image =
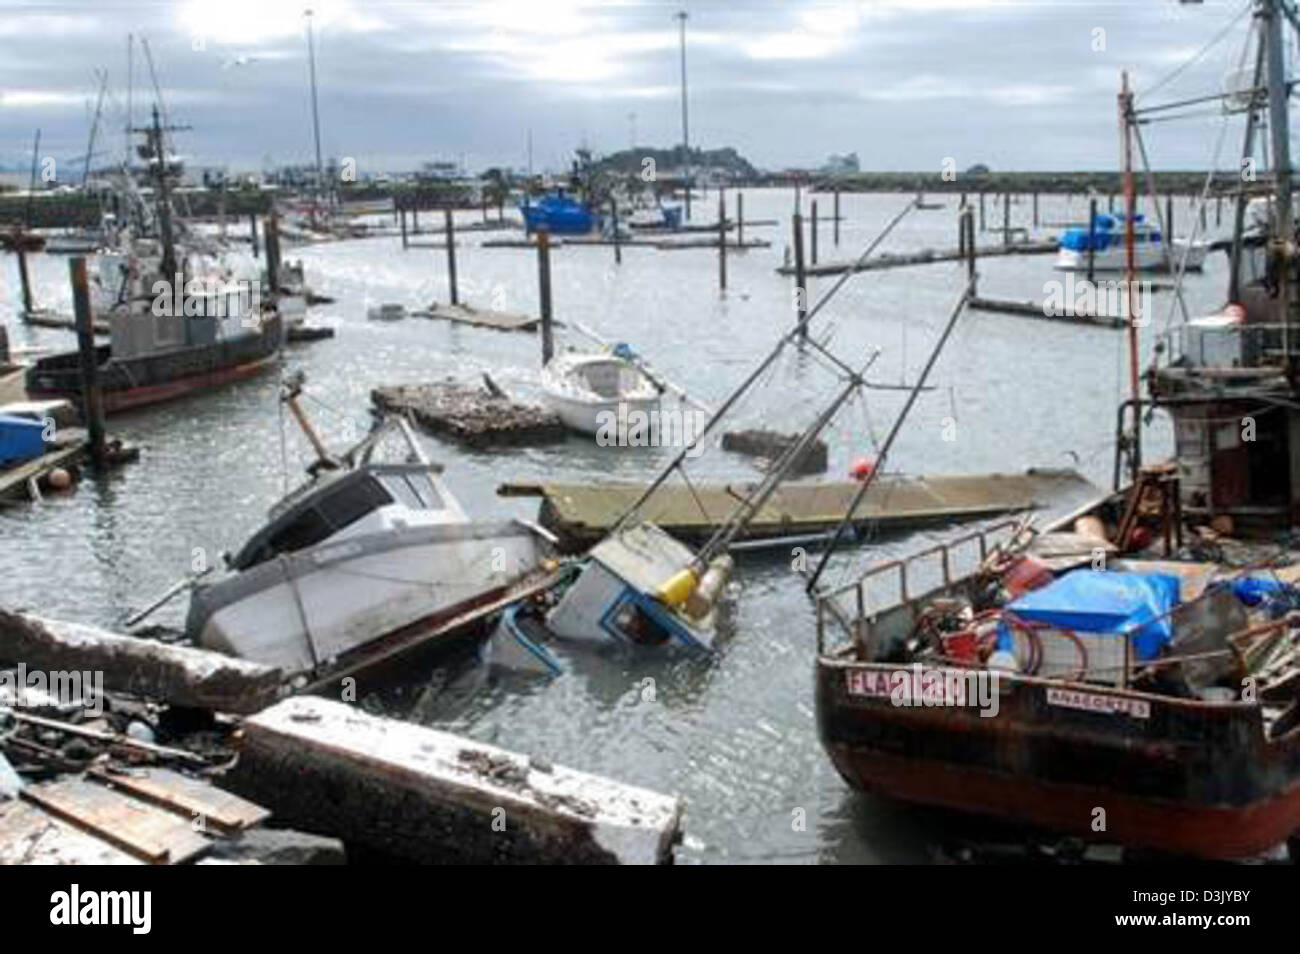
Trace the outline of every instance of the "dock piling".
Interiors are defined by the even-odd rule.
[[[83,414],[88,433],[90,457],[96,468],[102,468],[106,461],[104,410],[102,394],[98,379],[98,364],[88,288],[85,257],[79,255],[69,261],[77,332],[82,394]]]
[[[1036,230],[1040,226],[1039,209],[1039,196],[1037,191],[1035,191],[1032,196],[1033,210],[1033,226]]]
[[[445,217],[444,221],[448,261],[449,299],[452,305],[458,305],[458,296],[453,217],[451,207],[444,208]]]
[[[979,194],[979,230],[982,234],[986,229],[985,193],[982,189]]]
[[[1095,195],[1089,199],[1088,256],[1087,279],[1090,283],[1094,281],[1095,267],[1096,220],[1097,210],[1097,200]]]
[[[614,252],[615,264],[621,264],[621,243],[619,233],[619,222],[617,204],[617,199],[611,199],[612,220]]]
[[[256,212],[251,212],[249,217],[250,223],[250,231],[252,250],[255,259],[260,256],[257,217]]]
[[[810,228],[811,260],[811,264],[816,265],[818,260],[818,210],[817,201],[814,199],[811,204],[811,224]]]
[[[970,294],[973,298],[976,294],[976,283],[977,279],[976,262],[975,234],[973,210],[968,208],[962,213],[961,220],[962,229],[965,235],[965,244],[967,256],[967,267],[968,281],[970,285]]]
[[[834,245],[838,248],[840,241],[840,220],[841,216],[840,205],[840,189],[835,189],[833,195],[833,210],[834,216],[833,237]]]
[[[264,230],[264,239],[266,251],[268,284],[271,295],[276,296],[279,291],[278,273],[281,262],[281,252],[279,243],[278,224],[278,216],[273,210],[266,220]]]
[[[800,338],[807,337],[807,299],[805,267],[803,249],[802,217],[796,205],[796,210],[793,215],[793,237],[795,261],[795,298]]]
[[[408,236],[406,212],[404,204],[400,211],[400,225],[402,241],[402,247],[404,251],[408,248]]]
[[[726,234],[725,201],[724,192],[720,188],[718,201],[719,217],[718,233],[719,267],[719,289],[725,292],[727,285],[726,254]]]
[[[29,316],[34,310],[33,301],[26,258],[26,254],[21,236],[15,243],[15,249],[18,265],[24,314]]]
[[[550,362],[554,353],[549,246],[549,230],[544,226],[537,229],[537,235],[539,294],[541,325],[542,355],[543,367]]]
[[[744,244],[744,230],[743,193],[738,190],[736,194],[736,206],[737,210],[736,214],[737,224],[737,244],[739,248],[743,248]]]
[[[1009,192],[1005,192],[1003,196],[1003,243],[1005,247],[1011,245],[1010,230],[1010,196]]]

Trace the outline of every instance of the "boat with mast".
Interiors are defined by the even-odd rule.
[[[130,231],[119,250],[100,257],[94,295],[99,314],[106,314],[110,325],[110,344],[97,347],[104,411],[113,413],[160,402],[246,378],[270,368],[279,353],[283,338],[281,321],[271,302],[262,303],[259,281],[240,279],[217,259],[205,243],[178,241],[172,197],[176,171],[165,145],[165,131],[155,104],[151,125],[135,130],[146,138],[140,154],[147,160],[154,186],[150,210],[126,174],[119,207],[132,210]],[[80,354],[74,351],[39,358],[27,372],[27,390],[34,399],[64,398],[81,402]]]
[[[1129,315],[1130,396],[1118,408],[1114,487],[1094,502],[1052,518],[1040,529],[1023,520],[982,528],[907,557],[878,564],[842,586],[818,586],[833,545],[807,583],[817,611],[816,708],[820,743],[848,786],[885,796],[999,819],[1040,831],[1180,856],[1238,860],[1300,845],[1300,559],[1291,541],[1300,509],[1300,392],[1295,375],[1298,276],[1291,200],[1285,27],[1300,30],[1294,10],[1278,0],[1255,0],[1249,12],[1257,66],[1244,107],[1248,159],[1267,113],[1273,208],[1266,240],[1250,246],[1241,238],[1251,187],[1238,189],[1227,306],[1220,315],[1187,320],[1159,335],[1153,366],[1143,375],[1138,366],[1138,315]],[[1143,117],[1171,106],[1137,106],[1125,78],[1119,98],[1128,222],[1137,210],[1132,158]],[[1174,459],[1153,466],[1142,463],[1141,420],[1158,410],[1174,420]],[[1126,236],[1126,280],[1135,281],[1132,229]]]

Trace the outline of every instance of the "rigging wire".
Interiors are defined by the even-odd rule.
[[[1144,91],[1143,98],[1147,97],[1170,82],[1202,58],[1237,26],[1240,19],[1253,5],[1253,0],[1246,0],[1229,18],[1225,26],[1185,62],[1176,67],[1154,84]]]

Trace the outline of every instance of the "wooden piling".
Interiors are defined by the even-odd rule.
[[[444,222],[448,261],[449,301],[453,306],[458,304],[458,296],[455,249],[454,228],[452,211],[449,207],[444,209],[445,217]]]
[[[1039,194],[1035,191],[1032,196],[1033,208],[1033,226],[1036,230],[1040,225],[1039,212]]]
[[[619,234],[619,222],[617,204],[617,199],[611,199],[613,237],[615,264],[621,264],[621,240]]]
[[[102,468],[106,462],[105,433],[103,397],[98,378],[98,358],[95,345],[93,322],[88,289],[85,257],[79,256],[69,261],[78,344],[82,393],[82,411],[88,433],[90,458],[96,467]]]
[[[793,215],[793,237],[795,261],[796,301],[796,308],[800,337],[806,337],[807,303],[806,277],[803,250],[802,217],[796,205],[796,210]]]
[[[1206,231],[1207,225],[1207,212],[1205,203],[1200,203],[1200,228],[1202,235]]]
[[[15,251],[17,258],[24,315],[30,314],[34,311],[33,300],[26,258],[26,252],[23,246],[23,238],[20,234],[15,243]]]
[[[413,203],[411,208],[412,220],[412,224],[411,231],[418,236],[420,233],[420,229],[418,219],[418,205]]]
[[[264,228],[264,239],[266,251],[268,283],[270,287],[270,292],[274,297],[279,291],[278,273],[281,261],[281,252],[279,243],[278,222],[278,216],[273,210],[266,220]]]
[[[1216,215],[1215,219],[1216,227],[1221,226],[1222,212],[1222,195],[1216,196]],[[1172,229],[1170,237],[1172,240]]]
[[[400,225],[402,241],[402,247],[405,251],[408,247],[408,236],[406,210],[404,205],[400,211]]]
[[[833,235],[834,245],[838,248],[840,241],[840,226],[841,210],[840,201],[840,190],[836,189],[833,194],[833,212],[834,216]]]
[[[1094,280],[1095,268],[1096,218],[1097,214],[1097,200],[1094,196],[1090,198],[1089,207],[1088,246],[1088,257],[1087,278],[1090,283]]]
[[[739,248],[743,248],[744,244],[744,230],[743,193],[738,190],[736,194],[736,199],[737,239],[737,244]]]
[[[537,230],[537,237],[540,315],[541,319],[542,357],[543,367],[550,362],[554,353],[551,284],[549,249],[549,230],[544,226]]]
[[[1112,193],[1108,195],[1108,214],[1114,214],[1114,205],[1115,195]]]
[[[257,216],[255,212],[250,212],[250,230],[252,250],[255,258],[260,256]]]
[[[727,286],[726,257],[726,234],[725,201],[723,190],[719,189],[718,214],[719,219],[718,230],[719,270],[719,287],[721,291],[725,291]]]
[[[818,208],[817,201],[814,199],[811,204],[811,225],[810,230],[811,264],[816,265],[818,261]]]
[[[1003,210],[1004,214],[1003,219],[1003,243],[1005,247],[1011,245],[1010,230],[1010,195],[1007,191],[1003,196]]]
[[[966,248],[967,210],[964,203],[959,212],[957,224],[958,226],[958,254],[960,258],[965,259],[968,253]]]
[[[985,197],[985,193],[981,190],[979,194],[979,230],[982,234],[986,229],[986,220]]]
[[[973,298],[976,293],[977,274],[976,269],[976,248],[973,210],[967,209],[963,214],[964,223],[965,244],[967,255],[967,272],[970,285],[970,293]]]
[[[1174,227],[1174,207],[1172,195],[1168,195],[1166,199],[1164,231],[1165,231],[1164,242],[1165,247],[1169,252],[1170,257],[1172,256],[1173,240],[1175,234]]]

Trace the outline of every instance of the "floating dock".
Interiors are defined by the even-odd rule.
[[[1120,316],[1094,313],[1087,313],[1071,315],[1057,314],[1045,311],[1041,302],[992,299],[973,297],[967,301],[967,307],[976,310],[1016,314],[1045,320],[1115,329],[1127,327],[1128,323],[1126,319]]]
[[[272,809],[279,823],[333,837],[393,859],[417,863],[475,863],[655,864],[671,862],[672,845],[680,838],[682,800],[429,728],[367,714],[342,703],[314,697],[300,697],[285,701],[243,722],[239,761],[227,782],[234,791]]]
[[[992,516],[1012,511],[1050,507],[1065,499],[1097,493],[1088,481],[1073,470],[1032,470],[1016,474],[921,476],[882,475],[875,480],[858,510],[854,529],[903,530],[952,521]],[[601,539],[645,490],[645,485],[634,483],[575,484],[553,483],[509,483],[498,486],[498,494],[510,497],[533,496],[542,498],[539,523],[558,537],[565,551],[581,550]],[[860,486],[856,481],[783,484],[748,525],[747,538],[774,540],[813,536],[834,530]],[[694,484],[692,488],[669,482],[658,488],[641,510],[644,517],[685,542],[700,542],[722,524],[753,485],[749,484]]]
[[[504,331],[515,331],[534,332],[540,325],[541,319],[537,316],[486,309],[480,309],[464,304],[447,304],[435,302],[427,308],[409,311],[409,316],[441,320]]]
[[[912,253],[882,253],[860,264],[855,260],[838,260],[807,264],[804,269],[806,276],[836,275],[851,271],[858,272],[952,261],[965,261],[967,257],[960,249],[926,249]],[[995,257],[999,256],[1052,254],[1058,251],[1059,245],[1055,238],[1048,240],[976,247],[976,257]],[[794,265],[782,265],[776,270],[783,275],[794,275],[796,271]]]
[[[77,465],[86,453],[88,447],[84,430],[77,428],[67,428],[60,432],[61,444],[43,455],[0,471],[0,503],[33,498],[31,487],[33,483],[39,484],[42,478],[57,468],[69,469]]]
[[[568,432],[555,413],[538,405],[522,404],[483,388],[475,388],[452,381],[378,388],[371,392],[371,400],[380,409],[409,414],[418,425],[437,436],[450,438],[475,447],[540,443],[564,440]]]

